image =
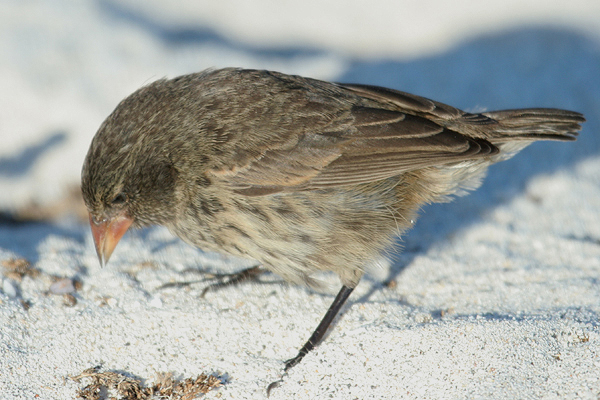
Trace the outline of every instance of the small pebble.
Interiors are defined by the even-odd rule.
[[[17,294],[17,289],[16,287],[11,280],[7,279],[4,279],[2,283],[2,290],[8,297],[12,298],[16,298],[18,293]]]
[[[72,307],[76,305],[77,303],[77,299],[71,294],[64,294],[63,297],[63,303],[65,306]]]
[[[75,292],[75,287],[72,280],[68,278],[64,278],[55,282],[51,285],[49,289],[51,293],[56,294],[67,294]]]
[[[157,308],[162,308],[163,304],[161,299],[158,297],[154,297],[149,301],[149,305],[152,307]]]

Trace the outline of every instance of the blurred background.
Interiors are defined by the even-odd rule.
[[[30,219],[51,218],[81,209],[78,200],[79,173],[88,145],[99,125],[120,100],[139,87],[158,78],[175,76],[212,67],[233,66],[270,69],[328,80],[383,85],[429,97],[469,110],[527,107],[560,107],[584,112],[589,119],[580,141],[571,146],[542,145],[537,151],[539,163],[526,162],[505,168],[533,173],[548,168],[562,168],[586,157],[598,157],[598,118],[600,107],[600,2],[593,0],[552,1],[510,0],[499,2],[433,0],[429,1],[388,0],[372,1],[233,1],[93,0],[76,2],[65,0],[3,0],[0,5],[0,209],[4,218]],[[551,157],[542,156],[550,150]]]

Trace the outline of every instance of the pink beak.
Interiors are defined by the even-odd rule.
[[[106,265],[113,251],[121,238],[132,224],[133,220],[123,213],[115,216],[110,219],[105,219],[98,221],[90,214],[89,219],[96,249],[98,257],[102,266]]]

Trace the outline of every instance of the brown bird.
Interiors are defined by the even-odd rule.
[[[419,96],[375,86],[333,83],[266,71],[221,68],[150,83],[123,100],[101,126],[91,144],[82,170],[82,189],[98,255],[103,266],[129,226],[163,225],[188,244],[252,259],[289,281],[311,283],[311,275],[318,271],[334,271],[343,286],[321,322],[297,356],[286,362],[285,371],[298,363],[318,342],[360,279],[369,262],[391,248],[396,237],[411,226],[421,205],[448,200],[448,196],[478,187],[488,165],[508,158],[535,140],[574,140],[584,119],[578,112],[544,108],[496,111],[473,114]]]

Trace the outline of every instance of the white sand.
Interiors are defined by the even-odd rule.
[[[96,128],[122,98],[146,82],[214,66],[260,67],[328,79],[393,86],[469,109],[543,106],[569,108],[585,113],[588,121],[576,143],[536,143],[513,159],[493,167],[482,188],[449,204],[429,206],[402,244],[406,250],[371,271],[353,294],[345,313],[323,343],[288,374],[271,399],[435,399],[598,398],[600,391],[600,76],[600,6],[593,1],[552,2],[517,1],[486,3],[433,1],[417,8],[412,2],[387,1],[365,8],[362,2],[282,2],[256,1],[251,8],[240,2],[186,2],[174,7],[160,1],[83,2],[5,0],[0,6],[0,210],[16,210],[32,201],[44,204],[60,199],[68,187],[78,183],[81,164]],[[152,382],[157,372],[172,372],[181,379],[205,372],[221,375],[226,385],[204,396],[209,399],[263,399],[268,384],[280,379],[284,359],[291,358],[316,326],[339,287],[334,276],[323,277],[332,287],[323,293],[284,284],[274,275],[264,276],[264,283],[243,285],[199,298],[203,285],[157,290],[164,283],[202,278],[187,268],[229,273],[249,264],[189,247],[159,228],[129,233],[118,246],[107,268],[99,268],[88,227],[68,218],[55,223],[0,224],[0,262],[16,257],[28,259],[42,274],[21,280],[0,277],[0,399],[73,399],[80,385],[68,378],[96,365]],[[83,283],[75,294],[77,305],[66,306],[61,295],[48,294],[54,276],[72,278]],[[385,287],[382,282],[394,279],[396,287]]]

